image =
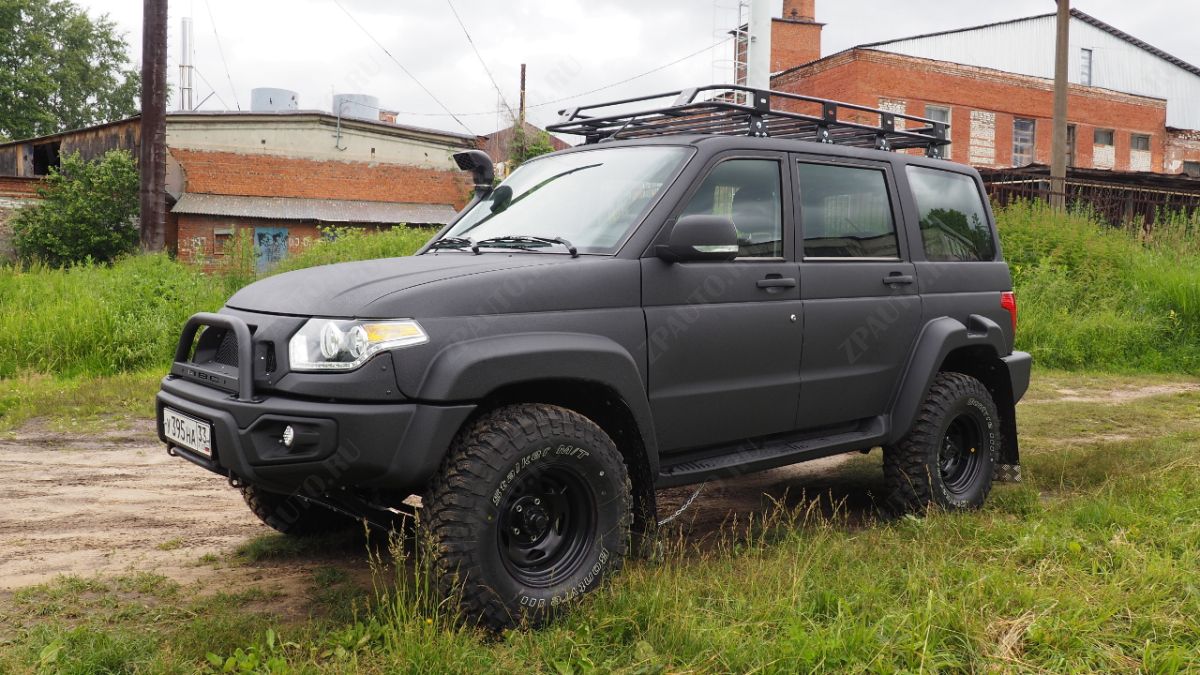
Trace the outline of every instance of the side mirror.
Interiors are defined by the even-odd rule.
[[[676,222],[669,235],[667,244],[657,245],[655,255],[669,263],[697,261],[729,261],[737,257],[739,250],[737,231],[731,219],[723,216],[703,215],[692,215],[682,217]]]
[[[486,195],[492,190],[494,179],[494,166],[489,155],[480,150],[471,150],[455,153],[453,157],[458,167],[462,170],[473,172],[474,188],[477,195]]]

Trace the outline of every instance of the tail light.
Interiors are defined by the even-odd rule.
[[[1001,293],[1000,306],[1010,314],[1013,331],[1015,332],[1017,327],[1018,311],[1015,295],[1012,291]]]

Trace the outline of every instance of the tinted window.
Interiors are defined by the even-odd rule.
[[[872,258],[899,258],[896,235],[884,172],[879,170],[828,165],[799,163],[798,170],[802,224],[804,235],[804,253],[805,257]]]
[[[920,215],[920,226],[927,259],[933,261],[964,261],[993,260],[995,256],[995,244],[982,199],[975,181],[970,176],[920,167],[911,166],[906,169]]]
[[[739,159],[722,162],[712,170],[681,215],[717,215],[730,217],[738,231],[740,248],[739,257],[783,257],[782,214],[780,164],[773,160]]]

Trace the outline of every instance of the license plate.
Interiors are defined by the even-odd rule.
[[[196,419],[169,408],[163,408],[163,427],[164,435],[171,441],[177,445],[202,455],[208,458],[212,458],[211,439],[211,424]]]

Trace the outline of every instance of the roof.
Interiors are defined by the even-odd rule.
[[[373,201],[309,199],[284,197],[261,197],[183,193],[172,209],[172,213],[266,219],[315,221],[328,223],[427,224],[446,225],[455,217],[456,212],[452,206],[441,204],[381,202]]]
[[[491,157],[493,162],[503,162],[509,159],[511,146],[515,135],[516,124],[506,128],[498,130],[487,135],[487,139],[481,148]],[[541,134],[546,134],[549,138],[550,145],[556,151],[571,147],[571,145],[529,122],[525,122],[524,127],[527,135],[527,139],[531,141]]]
[[[168,111],[167,116],[168,124],[173,120],[185,120],[190,117],[200,119],[248,120],[254,118],[283,118],[312,117],[331,123],[339,123],[345,126],[364,126],[376,132],[412,133],[430,136],[438,136],[457,140],[463,145],[473,147],[482,137],[464,133],[391,123],[368,119],[345,117],[340,118],[327,111],[315,110],[286,110],[284,111]],[[112,126],[140,122],[140,114],[125,118],[83,128],[73,129],[37,137],[0,142],[0,148],[29,143],[37,143]]]
[[[1071,16],[1142,49],[1191,73],[1200,76],[1200,68],[1153,46],[1107,23],[1076,9],[1071,9]],[[954,29],[934,32],[857,45],[858,48],[873,48],[905,41],[960,33],[1042,19],[1056,17],[1055,12]]]

